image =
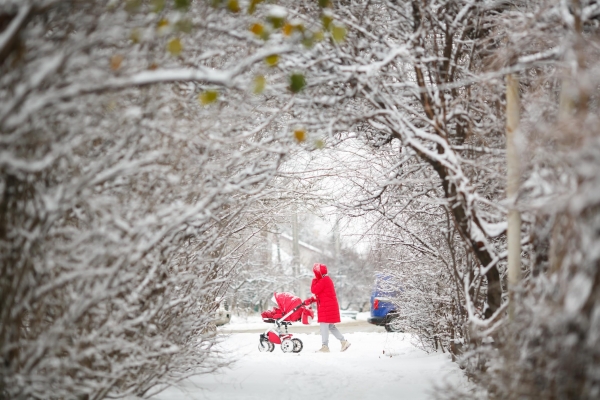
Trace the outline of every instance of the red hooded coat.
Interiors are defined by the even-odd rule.
[[[313,269],[315,276],[311,285],[311,292],[317,297],[318,323],[340,323],[340,317],[339,306],[333,282],[329,276],[327,276],[327,267],[322,264],[314,264]]]

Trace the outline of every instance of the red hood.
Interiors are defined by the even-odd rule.
[[[315,276],[317,279],[321,279],[323,276],[327,274],[327,269],[326,265],[322,264],[315,263],[313,267],[313,271]]]

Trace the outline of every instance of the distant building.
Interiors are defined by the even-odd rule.
[[[310,285],[313,276],[312,267],[314,263],[323,263],[325,258],[329,256],[325,251],[302,241],[298,241],[298,259],[295,268],[293,264],[293,237],[285,233],[280,233],[273,236],[273,263],[279,263],[290,266],[290,275],[298,276],[299,278],[295,287],[294,294],[304,299],[310,296]]]

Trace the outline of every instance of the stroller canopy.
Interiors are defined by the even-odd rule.
[[[279,293],[275,292],[274,297],[277,306],[271,310],[264,311],[261,315],[265,322],[272,322],[272,319],[279,319],[298,306],[303,304],[302,300],[298,297],[292,294],[293,293],[283,292]],[[313,311],[305,306],[301,306],[294,312],[284,319],[285,321],[294,322],[302,319],[302,324],[309,324],[314,315]]]
[[[284,314],[292,310],[297,306],[301,304],[302,302],[301,298],[294,295],[292,293],[284,292],[279,293],[275,292],[274,296],[277,302],[278,308],[280,308]]]
[[[284,315],[291,311],[296,307],[302,303],[301,298],[294,295],[292,293],[284,292],[279,293],[275,292],[274,296],[281,314]],[[286,318],[286,321],[296,321],[300,319],[302,315],[302,310],[301,308]]]

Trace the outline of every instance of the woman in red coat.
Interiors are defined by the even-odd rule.
[[[315,276],[311,285],[311,292],[317,297],[313,301],[317,302],[318,321],[320,324],[320,328],[322,339],[322,348],[317,352],[329,352],[328,339],[330,331],[337,339],[341,341],[341,351],[345,351],[350,345],[350,344],[333,324],[340,322],[340,315],[338,302],[333,282],[327,274],[327,267],[322,264],[314,264],[313,269]]]

